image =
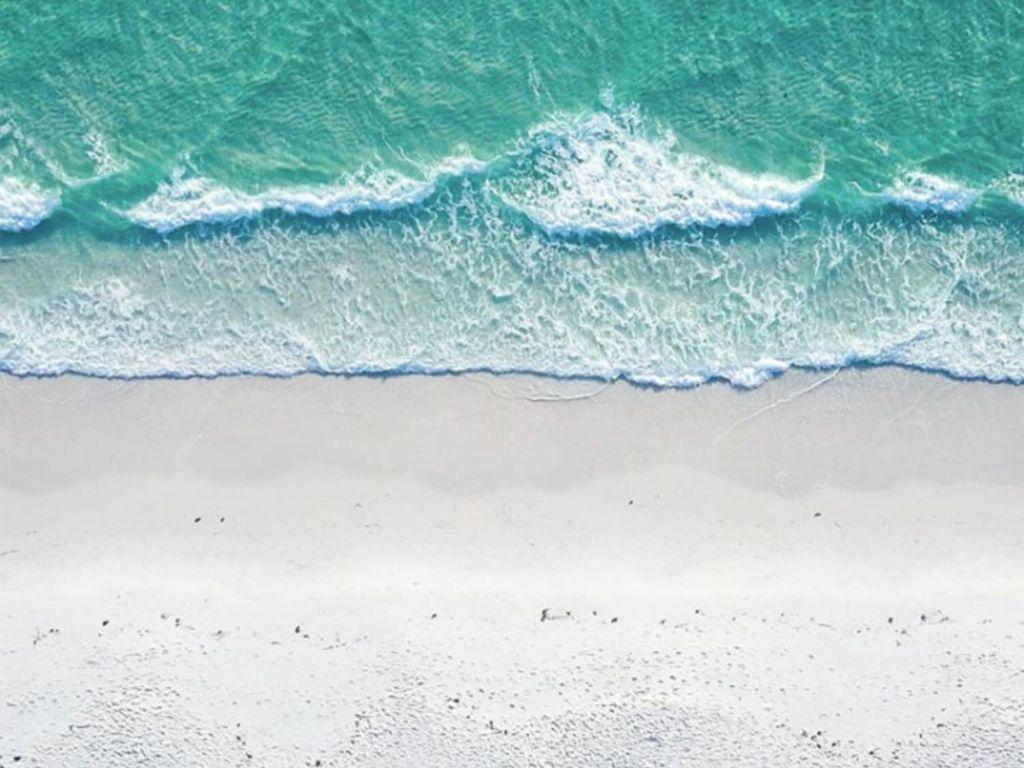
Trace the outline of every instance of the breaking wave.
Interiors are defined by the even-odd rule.
[[[389,171],[364,171],[331,185],[274,188],[254,193],[240,191],[202,177],[189,177],[179,172],[139,204],[122,213],[135,224],[164,234],[197,223],[228,223],[270,212],[325,217],[368,211],[388,212],[426,202],[444,179],[476,174],[486,175],[485,190],[494,193],[508,207],[522,214],[551,235],[604,234],[627,238],[644,235],[665,226],[692,227],[747,226],[757,218],[793,213],[816,188],[824,172],[796,181],[772,174],[749,174],[699,156],[678,153],[671,133],[651,134],[636,108],[561,119],[532,130],[510,153],[487,164],[466,156],[450,158],[416,178]]]
[[[519,165],[524,172],[496,185],[503,200],[552,235],[611,235],[626,238],[641,236],[665,226],[692,227],[747,226],[760,217],[793,213],[816,189],[823,176],[823,169],[809,178],[794,180],[771,174],[748,174],[702,157],[676,152],[676,139],[669,131],[651,137],[636,108],[614,113],[601,113],[554,122],[532,131],[522,147]]]
[[[995,185],[996,189],[1017,205],[1024,206],[1024,173],[1020,172],[1011,172],[1001,179]]]
[[[389,211],[420,203],[433,194],[438,178],[456,175],[482,167],[480,163],[470,158],[454,158],[442,164],[433,178],[418,180],[392,172],[363,172],[334,185],[275,188],[257,193],[242,192],[201,177],[187,177],[178,171],[169,182],[162,183],[155,193],[123,214],[133,223],[163,234],[197,223],[226,223],[254,217],[272,211],[323,218],[341,214],[345,215],[367,211]]]
[[[970,209],[980,196],[981,192],[961,185],[939,176],[922,172],[910,172],[898,179],[882,194],[889,202],[917,214],[927,213],[960,214]]]
[[[27,231],[35,227],[50,216],[59,204],[61,198],[58,194],[46,191],[36,186],[12,177],[0,178],[0,231],[13,232]]]

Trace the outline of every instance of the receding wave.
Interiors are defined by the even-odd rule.
[[[1019,319],[1024,233],[1011,222],[951,218],[933,222],[892,216],[880,220],[840,221],[809,214],[739,235],[727,229],[615,244],[549,237],[534,226],[500,216],[502,202],[493,196],[481,200],[474,185],[447,186],[440,202],[457,214],[398,217],[388,226],[321,228],[262,226],[240,238],[234,231],[190,232],[169,240],[112,240],[96,243],[96,258],[57,265],[45,239],[25,244],[17,258],[0,263],[0,370],[21,374],[85,373],[124,377],[318,373],[340,374],[486,371],[517,371],[691,387],[714,377],[751,387],[791,367],[835,368],[858,363],[907,365],[969,378],[1024,382],[1024,332]]]
[[[58,194],[44,190],[37,186],[12,177],[0,178],[0,231],[13,232],[27,231],[35,227],[50,216],[59,204],[61,198]]]
[[[910,172],[897,179],[883,194],[889,202],[917,214],[928,213],[960,214],[970,209],[980,196],[980,191],[966,187],[937,175],[921,172]]]
[[[416,179],[387,171],[363,172],[332,185],[273,188],[259,193],[246,193],[201,177],[189,177],[177,172],[171,180],[160,185],[155,193],[123,214],[135,224],[164,234],[196,223],[226,223],[255,217],[267,212],[276,211],[288,214],[324,217],[368,211],[389,211],[420,203],[433,194],[439,178],[467,172],[480,168],[481,164],[471,158],[451,158],[439,166],[431,177]]]
[[[775,175],[745,173],[702,157],[677,152],[672,133],[651,134],[636,108],[556,121],[532,131],[520,150],[520,172],[497,186],[502,199],[552,235],[612,235],[626,238],[640,236],[665,226],[692,227],[746,226],[758,218],[793,213],[817,187],[823,172],[798,181]]]

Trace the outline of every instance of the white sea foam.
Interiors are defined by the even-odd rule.
[[[939,176],[922,172],[909,172],[898,179],[882,194],[889,202],[917,214],[929,212],[952,214],[959,214],[968,210],[980,196],[980,191],[966,187]]]
[[[372,210],[387,211],[421,203],[433,194],[440,179],[494,169],[498,178],[488,185],[505,204],[524,214],[551,234],[609,234],[629,238],[666,226],[746,226],[759,217],[793,213],[816,188],[823,173],[796,180],[770,174],[749,174],[701,157],[677,152],[672,134],[651,135],[635,107],[556,120],[532,130],[510,154],[491,164],[464,157],[451,158],[413,178],[390,171],[363,172],[331,185],[274,188],[249,194],[203,178],[177,173],[151,196],[124,213],[133,223],[164,233],[198,222],[229,222],[273,211],[322,217]]]
[[[127,170],[128,166],[126,161],[115,156],[109,147],[103,135],[98,131],[94,129],[87,132],[83,138],[87,146],[87,154],[94,164],[96,169],[96,178],[105,178]]]
[[[1008,174],[994,184],[995,188],[1016,204],[1024,207],[1024,173],[1018,172],[1014,172]]]
[[[37,186],[12,177],[0,178],[0,231],[14,232],[25,231],[33,228],[50,216],[59,204],[61,198],[58,194],[46,191]]]
[[[636,108],[560,120],[533,130],[521,148],[522,162],[530,169],[494,186],[502,199],[552,235],[606,234],[624,237],[636,237],[667,225],[716,227],[748,225],[757,218],[792,213],[815,190],[822,177],[822,171],[807,179],[794,180],[771,174],[749,174],[698,156],[676,152],[673,134],[667,132],[654,136],[646,129]]]
[[[271,211],[320,217],[350,214],[365,211],[389,211],[420,203],[433,193],[440,178],[479,170],[483,165],[472,158],[450,158],[438,165],[431,174],[422,179],[415,179],[392,172],[363,172],[332,185],[314,186],[278,187],[255,193],[242,192],[201,177],[188,177],[178,171],[171,180],[160,185],[152,195],[123,214],[137,225],[165,233],[196,223],[225,223],[253,217]]]

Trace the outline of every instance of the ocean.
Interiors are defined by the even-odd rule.
[[[21,375],[83,374],[118,377],[516,371],[684,387],[715,379],[752,387],[787,369],[893,364],[994,381],[1024,382],[1024,5],[1016,0],[760,1],[707,3],[694,0],[450,0],[445,3],[237,0],[218,2],[74,0],[52,3],[0,0],[0,370]]]

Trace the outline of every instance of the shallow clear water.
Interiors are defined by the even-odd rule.
[[[688,384],[719,376],[747,386],[791,365],[824,367],[890,362],[997,380],[1024,380],[1024,5],[1003,0],[954,5],[941,2],[700,3],[659,0],[569,3],[457,0],[438,7],[389,2],[119,3],[73,0],[50,7],[0,0],[0,368],[19,373],[83,372],[115,376],[493,369]]]

